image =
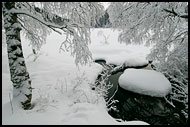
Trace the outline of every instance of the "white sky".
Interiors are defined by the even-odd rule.
[[[106,11],[107,8],[110,4],[110,2],[100,2],[104,7]]]

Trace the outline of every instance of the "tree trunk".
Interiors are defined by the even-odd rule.
[[[9,64],[11,79],[11,80],[13,84],[13,100],[17,102],[18,101],[22,106],[25,110],[27,110],[31,108],[32,90],[30,77],[26,67],[22,49],[21,40],[20,35],[21,27],[17,19],[17,15],[13,13],[11,13],[10,9],[15,9],[15,3],[13,2],[3,2],[2,6],[3,10],[4,25],[6,37],[7,48]]]

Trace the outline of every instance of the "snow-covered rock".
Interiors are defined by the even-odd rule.
[[[119,85],[124,89],[141,94],[153,96],[158,97],[163,97],[167,95],[170,91],[171,89],[171,85],[167,78],[161,73],[153,70],[137,69],[126,69],[122,75],[120,76],[119,81]]]

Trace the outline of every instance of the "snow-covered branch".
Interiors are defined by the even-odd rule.
[[[90,27],[91,25],[96,23],[96,18],[100,17],[101,16],[103,12],[103,8],[102,7],[99,3],[79,2],[69,3],[71,2],[65,2],[61,3],[55,2],[43,2],[39,4],[37,4],[34,2],[18,2],[17,4],[16,2],[17,8],[12,9],[8,12],[10,13],[18,15],[20,19],[20,23],[22,23],[23,28],[24,28],[26,36],[31,42],[34,48],[35,47],[40,48],[43,43],[44,45],[46,37],[49,32],[48,29],[50,29],[60,34],[63,32],[68,35],[67,36],[66,40],[62,42],[60,49],[65,51],[64,48],[68,48],[67,49],[66,51],[70,51],[72,56],[74,56],[76,65],[81,64],[85,64],[92,60],[91,52],[90,52],[88,48],[88,44],[91,42],[90,37]],[[43,34],[43,38],[42,36],[41,34]]]
[[[61,26],[50,23],[45,21],[39,17],[38,17],[34,15],[29,12],[15,9],[13,9],[12,8],[11,13],[25,15],[30,17],[38,21],[44,25],[48,27],[58,33],[61,34],[61,32],[57,31],[55,28],[63,29],[66,28],[66,25]]]
[[[153,48],[147,58],[154,61],[154,65],[155,65],[158,71],[168,74],[172,80],[177,80],[172,82],[172,91],[171,95],[170,100],[174,100],[183,103],[187,106],[188,96],[187,90],[188,82],[188,37],[188,12],[187,10],[188,6],[188,2],[151,2],[147,3],[139,2],[118,2],[116,3],[112,3],[108,9],[108,12],[110,17],[110,21],[114,27],[121,30],[121,33],[119,37],[119,41],[127,44],[134,43],[138,44],[145,43],[148,45],[152,44]]]

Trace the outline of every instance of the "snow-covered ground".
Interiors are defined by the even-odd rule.
[[[127,90],[141,94],[152,96],[160,97],[164,97],[169,93],[171,89],[171,85],[167,78],[161,73],[153,70],[139,69],[126,69],[124,73],[120,76],[119,81],[119,85],[123,88]]]
[[[108,29],[101,30],[103,29],[97,29],[93,30],[93,34],[91,35],[92,41],[93,42],[89,47],[92,53],[93,57],[93,59],[102,59],[106,60],[106,63],[109,64],[114,64],[116,65],[125,64],[126,68],[128,66],[141,66],[147,64],[148,64],[148,60],[146,58],[147,54],[150,53],[150,47],[146,47],[142,45],[127,45],[123,43],[122,44],[118,42],[118,38],[119,32],[117,31],[113,31],[107,28]]]
[[[48,125],[55,124],[106,124],[143,125],[147,125],[147,123],[140,121],[132,121],[118,122],[107,113],[104,99],[98,96],[95,92],[90,89],[90,84],[94,83],[97,76],[102,70],[102,66],[98,64],[94,63],[84,66],[76,67],[74,60],[74,58],[70,56],[70,53],[59,53],[59,47],[62,41],[64,41],[65,37],[64,35],[62,36],[56,33],[52,33],[47,39],[47,43],[41,49],[39,57],[34,61],[35,57],[32,53],[32,48],[28,45],[29,41],[24,38],[23,36],[21,37],[25,60],[26,60],[26,65],[30,75],[32,82],[33,92],[32,103],[35,107],[31,110],[26,111],[18,108],[13,105],[13,112],[12,112],[10,100],[12,97],[12,85],[10,79],[10,74],[8,64],[8,60],[6,50],[6,48],[3,48],[2,53],[2,124],[29,124],[33,125],[38,124],[44,124]],[[134,58],[134,62],[138,57],[141,58],[140,54],[135,52],[141,51],[141,48],[132,46],[127,48],[125,45],[118,44],[117,38],[119,33],[116,31],[114,32],[109,29],[97,29],[92,31],[92,44],[89,46],[94,58],[99,57],[104,57],[108,56],[107,62],[114,63],[118,62],[119,65],[122,61],[123,62],[121,57],[126,55],[127,53],[136,54],[136,56],[130,58]],[[103,33],[106,36],[110,35],[108,39],[108,45],[103,43],[104,39],[105,38],[101,38],[101,35],[97,36],[99,31],[103,31]],[[147,54],[143,51],[144,52],[140,52],[145,56]],[[114,59],[110,57],[113,55]]]

